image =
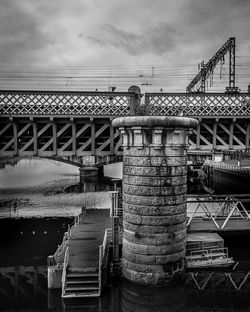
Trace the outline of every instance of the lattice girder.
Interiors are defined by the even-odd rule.
[[[145,102],[148,106],[150,116],[151,115],[171,115],[196,116],[194,117],[203,116],[216,116],[220,117],[225,116],[241,116],[250,117],[250,94],[246,93],[232,94],[209,94],[211,93],[203,94],[182,94],[160,93],[145,93]]]
[[[107,116],[121,116],[130,115],[134,101],[134,94],[126,92],[70,92],[20,91],[0,91],[0,114],[9,116],[26,115],[32,115],[36,116],[43,115],[47,116],[56,115],[83,115],[90,116],[94,115]]]

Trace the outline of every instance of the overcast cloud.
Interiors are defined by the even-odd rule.
[[[229,37],[235,36],[237,41],[237,53],[242,56],[249,55],[250,45],[250,21],[249,17],[250,7],[250,1],[246,0],[129,0],[20,0],[0,0],[0,65],[42,65],[71,66],[100,65],[157,64],[180,63],[195,64],[203,60],[207,60]]]

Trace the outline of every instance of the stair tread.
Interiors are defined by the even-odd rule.
[[[68,270],[67,271],[71,273],[96,273],[98,272],[98,268],[96,267],[92,267],[80,268],[74,267],[76,268],[68,268]]]
[[[71,291],[75,291],[80,292],[78,291],[82,292],[80,291],[86,291],[99,290],[99,287],[70,287],[66,286],[65,288],[65,292]]]
[[[95,292],[81,293],[68,293],[68,294],[66,293],[61,297],[65,298],[73,298],[88,297],[98,297],[100,296],[99,291],[93,291]]]
[[[67,279],[66,284],[70,285],[68,284],[94,284],[99,283],[99,280],[93,280],[81,281],[83,280],[79,281],[73,281],[75,280],[68,281]]]
[[[67,272],[66,277],[78,277],[76,278],[81,277],[97,277],[100,275],[97,273],[82,273],[78,272],[80,273],[74,272],[76,273],[70,272],[72,273],[68,273]]]

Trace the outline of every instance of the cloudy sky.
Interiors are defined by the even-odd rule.
[[[13,72],[17,72],[17,66],[21,66],[18,70],[23,71],[31,66],[36,66],[37,70],[57,73],[58,69],[64,67],[66,75],[71,67],[85,69],[85,73],[90,73],[94,76],[103,75],[105,69],[111,77],[106,79],[109,84],[115,83],[115,76],[123,77],[124,85],[134,81],[129,75],[136,75],[142,85],[154,84],[154,77],[162,78],[163,83],[170,83],[167,79],[173,78],[174,85],[190,80],[197,71],[197,64],[203,60],[207,61],[229,37],[236,37],[237,48],[236,52],[238,64],[248,64],[250,60],[250,1],[244,0],[110,0],[0,0],[0,62],[1,78],[7,73],[2,70],[7,66],[11,66]],[[247,83],[247,72],[238,76],[243,77],[241,83]]]

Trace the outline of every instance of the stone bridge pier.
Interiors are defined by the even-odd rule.
[[[124,226],[122,261],[122,269],[124,278],[139,284],[160,286],[176,282],[183,279],[185,271],[186,225],[187,159],[188,135],[192,129],[197,127],[198,120],[183,117],[137,116],[135,117],[124,117],[113,120],[112,125],[118,127],[123,137],[123,228]]]

